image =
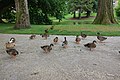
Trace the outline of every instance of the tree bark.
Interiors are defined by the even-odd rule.
[[[91,11],[87,11],[86,16],[87,18],[90,17]]]
[[[78,15],[78,19],[81,19],[81,8],[79,8],[79,10],[77,11],[79,11]]]
[[[76,18],[76,11],[72,12],[74,13],[73,18]]]
[[[26,28],[30,28],[30,23],[29,16],[28,7],[27,0],[15,0],[16,14],[16,23],[14,27],[16,29]]]
[[[98,0],[98,10],[97,15],[93,22],[93,24],[117,24],[117,22],[115,18],[114,19],[113,8],[113,0]]]

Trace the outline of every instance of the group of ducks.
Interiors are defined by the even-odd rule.
[[[42,49],[47,53],[51,51],[52,49],[52,45],[53,47],[55,43],[56,45],[57,44],[59,39],[57,38],[59,37],[55,37],[53,40],[54,44],[53,44],[41,46],[41,50]],[[83,45],[91,50],[89,51],[91,51],[92,48],[96,48],[96,44],[94,43],[98,43],[94,40],[92,43],[88,43]],[[64,37],[64,41],[62,42],[62,46],[63,48],[67,48],[68,46],[68,42],[66,37]],[[100,33],[98,31],[97,36],[98,34],[97,39],[101,42],[107,39],[106,37],[100,36]],[[80,39],[79,35],[77,35],[75,40],[76,44],[80,44],[81,38]],[[84,35],[81,31],[81,35],[82,39],[84,39],[88,36],[85,34]],[[45,39],[46,39],[46,38],[45,37]]]
[[[9,40],[10,41],[6,43],[6,52],[13,58],[17,57],[15,56],[19,54],[19,52],[13,47],[15,47],[15,43],[16,39],[13,37]],[[57,44],[59,40],[58,37],[55,37],[53,40],[54,44],[53,44],[41,46],[41,49],[45,50],[43,51],[47,53],[51,51],[52,49],[52,45],[53,47],[55,43],[56,45]],[[96,44],[94,43],[96,43],[95,39],[94,41],[90,43],[85,44],[83,45],[91,50],[92,48],[96,48]],[[97,34],[97,39],[101,42],[107,39],[106,37],[101,36],[99,32]],[[67,48],[68,46],[68,42],[66,37],[64,37],[64,41],[62,42],[62,46],[63,48]],[[42,38],[43,36],[46,40],[48,36],[49,38],[48,29],[46,29],[44,34],[42,34]],[[80,44],[81,38],[80,38],[78,34],[75,39],[75,43],[78,44]],[[84,39],[88,36],[85,34],[84,35],[81,31],[81,35],[79,35],[83,38],[81,39]],[[34,34],[33,34],[29,37],[29,39],[33,39],[37,36]]]

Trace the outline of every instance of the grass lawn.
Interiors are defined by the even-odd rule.
[[[93,16],[89,18],[84,18],[80,20],[76,20],[70,19],[72,16],[73,15],[68,15],[65,17],[66,18],[61,21],[63,22],[57,22],[59,21],[54,18],[52,18],[53,21],[53,25],[55,25],[54,29],[49,31],[49,33],[53,35],[53,34],[56,35],[75,35],[80,34],[80,32],[86,33],[86,34],[91,36],[96,35],[96,32],[100,32],[103,34],[101,35],[108,36],[120,36],[120,25],[116,24],[112,25],[114,24],[110,25],[97,25],[91,24],[94,19],[94,17]],[[31,25],[31,28],[30,29],[26,29],[14,30],[13,28],[14,24],[0,24],[0,33],[16,34],[43,34],[45,29],[49,28],[48,29],[51,27],[51,25]],[[77,22],[76,23],[74,26],[73,22]],[[79,21],[79,25],[78,23]]]

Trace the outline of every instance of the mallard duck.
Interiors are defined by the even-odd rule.
[[[81,31],[81,36],[84,40],[87,36],[87,35],[82,33]]]
[[[52,46],[55,46],[52,44],[48,45],[41,46],[41,47],[46,53],[51,51],[52,50]]]
[[[107,39],[106,37],[100,36],[100,33],[98,31],[97,35],[97,39],[101,41],[99,42],[101,42]]]
[[[58,37],[55,37],[53,40],[54,43],[56,44],[58,41]]]
[[[51,26],[50,29],[53,30],[54,28],[54,26]]]
[[[13,37],[11,38],[10,39],[9,43],[15,43],[16,39]]]
[[[13,58],[16,58],[16,54],[17,55],[20,53],[15,49],[9,49],[5,51]]]
[[[34,34],[33,34],[28,38],[33,39],[37,36]]]
[[[15,47],[15,43],[9,43],[9,42],[4,45],[6,45],[6,49],[11,49]]]
[[[44,33],[43,35],[42,33],[42,38],[43,36],[46,40],[49,36],[49,34],[48,33]]]
[[[77,35],[75,40],[77,44],[79,44],[81,40],[79,37],[79,35]]]
[[[62,44],[63,48],[67,48],[68,42],[65,36],[64,39],[64,40]]]
[[[90,48],[90,52],[92,48],[96,48],[96,43],[95,45],[96,41],[95,40],[91,43],[84,44],[85,47]]]
[[[48,29],[43,30],[46,32],[44,33],[48,33]]]

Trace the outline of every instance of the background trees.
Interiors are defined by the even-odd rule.
[[[118,18],[119,20],[120,18],[120,0],[118,0],[118,4],[116,8],[115,9],[116,15]]]
[[[75,19],[76,15],[76,11],[78,11],[78,18],[80,19],[81,18],[81,14],[83,11],[86,12],[86,17],[89,17],[91,12],[92,11],[95,9],[96,5],[95,4],[95,0],[69,0],[68,3],[69,8],[69,12],[71,12],[75,15],[73,16]],[[94,6],[94,9],[93,8]]]
[[[14,1],[15,0],[0,0],[0,23],[3,23],[2,19],[12,19],[14,17],[12,16],[11,16],[13,12],[11,11],[14,10],[14,3],[13,5]]]
[[[56,19],[59,19],[59,23],[61,21],[65,14],[68,14],[68,12],[74,14],[74,16],[72,17],[80,19],[81,17],[81,13],[86,13],[86,16],[84,17],[89,17],[91,13],[92,12],[96,12],[97,10],[97,5],[99,5],[97,17],[95,19],[93,23],[98,24],[110,24],[117,23],[115,19],[114,20],[113,9],[113,1],[111,0],[105,0],[107,1],[101,0],[28,0],[28,3],[29,14],[25,11],[21,11],[23,14],[28,14],[30,18],[30,23],[32,24],[52,24],[52,19],[51,21],[50,17],[56,17]],[[17,8],[15,8],[15,3],[18,4],[19,4],[19,1],[15,0],[0,0],[0,23],[3,22],[2,19],[6,19],[6,21],[15,23],[14,22],[16,21],[17,23],[21,23],[20,22],[16,20],[18,20],[18,14],[15,16]],[[119,7],[117,7],[116,10],[117,13],[116,13],[119,17]],[[23,10],[23,6],[17,11]],[[22,4],[24,5],[24,3],[27,4],[24,1],[24,0],[19,0],[24,2]],[[23,23],[25,24],[21,26],[24,26],[29,23]],[[76,17],[76,11],[78,12]],[[25,19],[25,15],[24,16],[23,18]],[[29,22],[29,18],[27,21]],[[25,0],[26,2],[27,0]],[[27,10],[26,8],[25,10]],[[26,18],[27,20],[27,17]]]

